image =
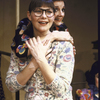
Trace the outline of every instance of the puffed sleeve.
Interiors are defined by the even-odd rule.
[[[55,71],[56,75],[55,79],[51,82],[52,83],[47,86],[53,91],[56,96],[56,97],[60,97],[66,94],[66,95],[68,94],[69,96],[69,92],[73,90],[72,89],[70,85],[72,80],[74,67],[74,64],[75,60],[74,62],[73,48],[72,44],[69,42],[60,42],[60,44],[58,50],[56,64],[55,63],[56,68]]]
[[[15,31],[15,35],[13,39],[13,41],[11,45],[11,49],[15,52],[16,56],[20,58],[27,57],[28,49],[25,43],[26,40],[30,38],[25,34],[24,33],[29,25],[30,25],[30,22],[28,18],[25,18],[21,20],[18,25],[16,30]]]
[[[19,59],[18,58],[13,51],[11,53],[10,64],[6,77],[5,82],[7,86],[7,87],[11,92],[15,92],[21,89],[21,88],[25,87],[25,85],[23,86],[19,84],[16,78],[16,77],[19,72],[18,63]]]

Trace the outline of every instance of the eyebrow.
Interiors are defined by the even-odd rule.
[[[50,7],[49,9],[45,9],[39,8],[42,10],[50,10]]]
[[[38,7],[38,8],[35,9],[45,10],[49,10],[53,8],[48,8],[46,9]]]
[[[56,6],[54,7],[58,7],[60,6]],[[66,7],[64,6],[63,6],[64,8]]]

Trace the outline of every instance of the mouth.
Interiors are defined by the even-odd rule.
[[[43,25],[47,25],[48,23],[49,22],[40,21],[39,24]]]
[[[56,18],[55,21],[61,22],[63,20],[60,18]]]

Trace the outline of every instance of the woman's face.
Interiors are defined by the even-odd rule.
[[[63,1],[56,1],[55,0],[54,5],[56,9],[55,16],[54,24],[58,26],[62,24],[62,21],[65,15],[65,5]]]
[[[95,76],[95,84],[98,89],[99,87],[99,74],[98,72]]]
[[[42,35],[42,32],[46,32],[49,31],[50,27],[51,27],[54,20],[54,12],[52,8],[44,6],[40,7],[38,7],[33,11],[31,13],[28,11],[27,15],[30,21],[32,22],[33,26],[34,32],[37,31],[37,32],[41,32]],[[53,16],[50,17],[50,14],[51,16],[53,12]]]

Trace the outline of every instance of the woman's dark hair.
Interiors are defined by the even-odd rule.
[[[65,0],[53,0],[53,2],[58,1],[64,1],[65,3]]]
[[[53,2],[58,1],[63,1],[66,7],[66,0],[53,0]]]
[[[86,80],[88,83],[89,86],[90,84],[93,85],[95,85],[95,75],[100,72],[99,71],[98,61],[97,61],[95,62],[94,62],[92,66],[90,71],[86,71],[85,76],[86,76]]]
[[[46,6],[51,7],[54,11],[55,13],[54,3],[53,5],[53,0],[31,0],[30,4],[29,5],[29,9],[28,9],[31,14],[31,11],[35,10],[36,7]]]

